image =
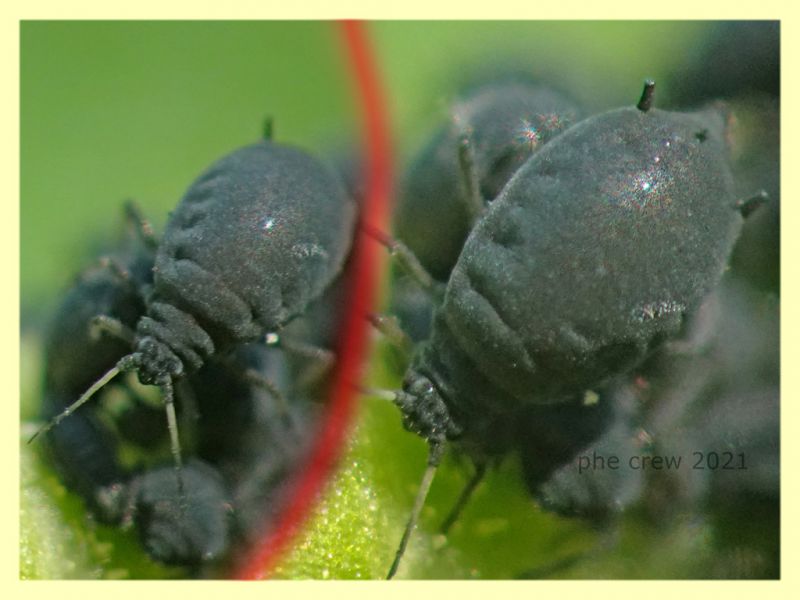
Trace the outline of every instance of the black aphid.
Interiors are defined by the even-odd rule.
[[[448,281],[442,304],[435,311],[430,339],[418,345],[396,401],[403,414],[404,426],[430,443],[429,465],[389,577],[394,575],[447,441],[457,441],[479,465],[514,449],[520,438],[497,433],[513,429],[519,415],[529,407],[572,404],[614,376],[631,370],[665,339],[678,334],[685,314],[695,308],[721,277],[743,219],[736,205],[725,140],[726,118],[715,108],[693,113],[670,113],[652,108],[652,86],[648,81],[640,110],[627,107],[585,119],[545,145],[521,166],[471,230]],[[695,134],[706,131],[703,142]]]
[[[66,485],[83,499],[91,513],[103,523],[134,528],[148,554],[156,561],[172,565],[197,567],[229,558],[235,541],[250,541],[282,499],[283,484],[304,455],[310,436],[304,434],[315,422],[301,386],[295,384],[282,350],[260,344],[237,345],[232,352],[214,356],[182,382],[179,392],[187,402],[178,413],[191,446],[192,459],[180,472],[184,488],[182,495],[172,467],[144,468],[122,464],[120,446],[133,444],[145,459],[165,441],[162,412],[141,401],[130,381],[119,379],[101,393],[111,399],[122,393],[128,399],[110,411],[104,401],[92,403],[46,433],[46,450]],[[42,415],[47,420],[61,413],[77,395],[130,351],[130,342],[110,333],[134,327],[145,312],[145,292],[152,283],[155,239],[132,205],[127,206],[128,221],[135,234],[117,251],[82,273],[65,295],[45,339],[45,384]],[[291,397],[290,407],[282,402]]]
[[[141,382],[161,387],[167,412],[173,454],[180,481],[181,455],[173,403],[173,384],[187,374],[196,371],[211,357],[280,330],[289,320],[303,312],[309,302],[319,296],[340,271],[350,243],[355,216],[355,206],[335,172],[304,152],[266,140],[236,151],[215,163],[191,186],[171,216],[156,254],[152,287],[145,298],[146,314],[137,321],[134,333],[119,321],[107,323],[107,327],[116,330],[125,339],[132,340],[131,350],[89,388],[84,395],[40,431],[49,430],[74,411],[120,372],[136,371]]]
[[[49,420],[60,414],[89,386],[111,368],[130,351],[130,344],[121,338],[104,334],[102,329],[105,318],[128,328],[132,328],[144,313],[145,305],[141,291],[151,284],[155,242],[150,236],[136,234],[127,240],[122,250],[81,273],[65,295],[46,334],[44,396],[41,411],[42,418]],[[101,521],[117,522],[120,517],[112,498],[128,477],[117,461],[117,442],[113,434],[102,423],[96,411],[79,411],[47,435],[47,445],[55,465],[67,485],[81,495]],[[148,231],[132,206],[126,208],[129,224],[137,233]]]

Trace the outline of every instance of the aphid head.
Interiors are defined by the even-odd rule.
[[[395,394],[394,401],[403,413],[403,422],[406,429],[426,439],[429,445],[428,465],[423,477],[407,524],[393,563],[386,578],[391,580],[396,573],[410,537],[418,519],[442,456],[446,440],[458,437],[463,430],[453,422],[446,404],[440,392],[428,377],[418,372],[412,367],[404,380],[403,389]]]
[[[403,414],[403,422],[406,429],[422,437],[430,443],[442,444],[448,439],[454,439],[462,433],[461,427],[454,423],[442,395],[429,378],[412,368],[408,373],[403,383],[403,390],[396,393],[395,402]]]
[[[140,382],[145,385],[162,385],[165,379],[174,379],[183,375],[184,371],[183,363],[167,345],[149,336],[138,339],[135,352],[126,359],[126,370],[136,370]]]

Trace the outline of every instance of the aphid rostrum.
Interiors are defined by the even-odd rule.
[[[497,433],[512,428],[517,415],[528,406],[566,404],[612,377],[630,370],[666,339],[678,333],[685,313],[694,309],[720,278],[742,222],[743,203],[736,202],[725,143],[725,116],[716,106],[696,113],[674,113],[651,109],[653,84],[649,81],[637,107],[617,109],[582,121],[548,143],[518,169],[469,234],[447,284],[443,302],[436,310],[430,339],[418,345],[395,403],[401,408],[405,427],[424,438],[430,446],[428,468],[389,577],[393,576],[447,441],[456,441],[478,463],[512,450],[519,439]]]

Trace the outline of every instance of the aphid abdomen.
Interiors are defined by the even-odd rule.
[[[451,277],[441,311],[460,347],[491,382],[524,404],[562,401],[565,396],[583,391],[636,364],[658,340],[678,332],[684,313],[694,307],[720,278],[742,220],[734,205],[732,178],[727,164],[722,117],[713,110],[689,115],[654,110],[644,112],[630,108],[613,111],[581,122],[542,148],[515,175],[469,237]]]
[[[480,196],[485,204],[491,202],[514,173],[528,157],[564,131],[581,117],[581,109],[569,98],[544,86],[525,81],[508,80],[480,87],[454,105],[451,111],[452,122],[440,131],[413,161],[401,187],[399,202],[394,219],[396,236],[412,250],[426,269],[439,281],[446,281],[472,226],[472,220],[468,214],[464,176],[459,165],[459,149],[464,137],[468,140]]]
[[[701,339],[701,344],[690,353],[670,353],[666,349],[645,366],[648,387],[642,404],[648,409],[644,419],[645,427],[654,440],[655,451],[664,455],[685,456],[697,468],[688,468],[675,473],[676,481],[664,486],[662,480],[650,482],[668,490],[670,510],[700,500],[715,511],[723,505],[743,504],[743,509],[755,497],[778,499],[780,487],[780,306],[775,297],[755,290],[735,277],[726,276],[719,287],[692,319],[689,329],[690,334]],[[710,454],[713,460],[722,457],[729,462],[725,469],[706,462]]]
[[[127,480],[127,475],[123,473],[117,460],[116,443],[110,432],[101,424],[91,411],[79,411],[47,434],[45,442],[49,457],[65,485],[81,497],[87,504],[94,515],[102,522],[113,524],[119,522],[122,515],[116,506],[104,500],[103,493]],[[45,397],[41,414],[43,419],[49,419],[60,413],[73,399],[71,395],[62,396],[49,390]]]
[[[355,215],[355,204],[346,194],[343,185],[330,169],[301,151],[265,141],[239,150],[220,160],[192,185],[171,217],[156,259],[155,298],[188,312],[221,345],[252,340],[266,332],[276,330],[305,309],[310,300],[318,296],[339,271],[349,246]]]
[[[182,470],[185,493],[181,495],[173,468],[168,466],[146,471],[131,481],[131,511],[142,543],[153,558],[166,564],[183,565],[195,565],[221,558],[228,549],[230,539],[229,532],[232,513],[227,486],[217,470],[200,461],[192,460]]]
[[[139,289],[149,283],[152,256],[142,248],[133,246],[116,258],[120,266],[127,271],[127,279],[106,265],[89,268],[82,273],[65,296],[48,330],[45,341],[45,388],[40,418],[48,421],[62,412],[75,398],[130,350],[129,343],[105,332],[92,332],[93,318],[103,315],[114,319],[132,329],[145,309]],[[117,442],[107,426],[98,419],[96,407],[90,406],[73,414],[47,433],[45,440],[50,458],[67,487],[82,497],[96,517],[103,522],[116,523],[121,517],[120,508],[108,494],[113,487],[128,480],[117,459]]]
[[[578,397],[579,402],[566,406],[535,406],[525,413],[528,417],[524,429],[528,435],[520,445],[525,483],[530,491],[546,509],[568,516],[579,516],[599,521],[606,520],[639,498],[643,482],[642,471],[631,468],[629,458],[647,452],[639,436],[640,406],[634,385],[627,381],[627,377],[613,378],[607,385]]]
[[[557,469],[572,459],[579,451],[588,446],[602,435],[614,418],[615,407],[610,398],[596,394],[598,401],[591,404],[586,403],[584,394],[580,394],[567,403],[556,405],[541,405],[531,406],[517,418],[518,446],[522,462],[525,482],[532,491],[548,480]]]
[[[121,280],[106,267],[92,267],[82,273],[72,288],[68,291],[51,324],[45,340],[46,386],[60,394],[77,396],[82,392],[131,349],[125,341],[106,334],[93,335],[91,329],[93,317],[104,315],[117,319],[132,329],[144,311],[144,303],[137,291],[138,282]]]

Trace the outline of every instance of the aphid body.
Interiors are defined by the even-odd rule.
[[[173,401],[173,381],[187,381],[184,390],[196,398],[197,408],[226,419],[224,426],[201,420],[197,429],[199,454],[211,462],[236,451],[231,443],[253,410],[255,383],[246,380],[245,371],[254,369],[244,345],[277,331],[306,308],[338,274],[348,249],[355,218],[355,204],[331,169],[299,150],[264,141],[241,149],[218,161],[191,186],[171,217],[154,259],[151,250],[118,266],[120,272],[135,267],[136,275],[121,276],[112,269],[101,270],[71,291],[57,320],[48,355],[48,388],[44,416],[53,420],[44,428],[69,486],[81,493],[95,513],[105,513],[109,523],[133,518],[145,546],[155,559],[174,564],[195,564],[220,557],[228,545],[225,481],[209,474],[214,468],[195,460],[183,469]],[[164,394],[175,466],[171,483],[166,484],[161,469],[137,474],[126,473],[116,461],[116,439],[99,423],[93,410],[72,412],[118,373],[135,369],[141,382],[160,386]],[[103,314],[107,331],[95,338],[89,333],[94,318]],[[207,526],[192,533],[191,521],[199,514]],[[95,380],[77,403],[68,403]],[[220,398],[233,405],[220,412]]]
[[[304,310],[338,274],[348,249],[355,216],[355,205],[334,171],[300,150],[263,141],[236,151],[216,163],[192,185],[172,215],[156,255],[152,288],[145,297],[146,313],[137,323],[135,335],[117,322],[114,328],[132,339],[133,351],[124,357],[73,404],[39,431],[46,431],[59,423],[120,372],[136,370],[141,383],[158,385],[163,392],[176,466],[179,470],[181,459],[173,399],[173,381],[198,370],[209,358],[276,331]]]
[[[581,118],[582,110],[574,100],[548,87],[522,79],[507,79],[487,84],[468,91],[450,110],[450,122],[439,130],[412,161],[400,187],[397,207],[393,218],[395,234],[414,254],[421,264],[437,282],[446,283],[472,227],[517,169],[533,154]],[[416,342],[429,337],[434,301],[397,269],[392,288],[391,313],[397,316],[405,332]]]
[[[403,413],[405,427],[429,441],[429,468],[417,499],[424,497],[446,440],[455,440],[480,464],[526,443],[526,431],[513,435],[524,412],[538,406],[577,405],[586,393],[634,367],[664,340],[679,333],[684,314],[693,309],[720,279],[743,219],[736,206],[726,150],[724,116],[715,108],[687,114],[649,110],[653,88],[649,85],[637,109],[625,107],[584,120],[546,144],[520,167],[471,231],[449,279],[442,304],[435,311],[430,339],[419,344],[395,401]],[[600,422],[586,435],[586,443],[603,430]],[[409,533],[408,529],[389,576],[394,573]]]
[[[446,282],[477,215],[469,212],[478,211],[495,198],[508,180],[528,157],[579,119],[582,113],[577,104],[560,93],[528,82],[511,80],[479,88],[454,105],[451,111],[451,123],[437,133],[413,161],[401,187],[399,201],[394,217],[395,233],[415,254],[424,267],[438,280]],[[466,152],[471,168],[466,181],[460,162],[460,152]],[[481,206],[470,206],[473,192]],[[474,183],[476,190],[467,189]]]
[[[517,172],[471,233],[450,278],[442,306],[436,312],[432,336],[417,352],[401,398],[409,425],[432,441],[459,430],[471,438],[491,416],[512,413],[526,405],[562,402],[639,363],[658,342],[678,332],[684,313],[694,307],[720,278],[742,220],[734,205],[731,177],[725,157],[723,117],[715,111],[686,114],[620,109],[584,121],[549,143]]]
[[[197,368],[214,353],[277,331],[319,294],[339,272],[348,249],[356,207],[333,172],[303,152],[264,141],[239,150],[217,162],[191,186],[170,219],[156,257],[153,293],[148,302],[148,315],[138,323],[135,351],[123,366],[136,369],[143,384],[160,384]]]
[[[45,437],[49,456],[67,486],[82,497],[95,517],[106,524],[133,526],[151,557],[161,562],[176,565],[193,565],[220,558],[227,550],[229,539],[230,505],[226,486],[213,467],[198,460],[191,460],[181,471],[187,505],[182,508],[176,491],[177,481],[172,467],[159,467],[143,471],[127,468],[119,460],[119,440],[101,417],[98,403],[75,413]],[[153,250],[138,239],[127,240],[123,250],[110,256],[106,263],[85,270],[66,294],[47,333],[45,348],[45,390],[42,408],[42,418],[49,419],[59,414],[81,392],[129,352],[130,348],[123,340],[96,329],[95,318],[107,318],[133,328],[145,311],[144,291],[152,282]],[[123,421],[133,412],[132,422],[142,427],[141,415],[147,413],[146,407],[135,407],[116,417],[117,434],[124,434]],[[197,401],[205,401],[205,388],[189,384],[197,390]],[[220,377],[220,368],[213,363],[201,372],[210,371]],[[130,431],[151,438],[153,433]],[[237,404],[244,404],[245,398],[235,398]]]
[[[144,302],[140,290],[152,282],[153,252],[136,240],[128,240],[123,251],[111,258],[124,269],[125,275],[107,266],[97,265],[84,271],[65,295],[48,329],[45,340],[45,370],[44,395],[41,413],[45,421],[55,417],[89,386],[117,363],[131,348],[122,340],[93,330],[93,320],[99,315],[112,317],[127,327],[133,327],[144,312]],[[108,505],[108,490],[125,481],[126,476],[116,459],[116,441],[99,420],[95,410],[79,411],[48,434],[47,443],[53,462],[67,484],[84,498],[100,520],[114,522],[120,518],[119,512]]]

